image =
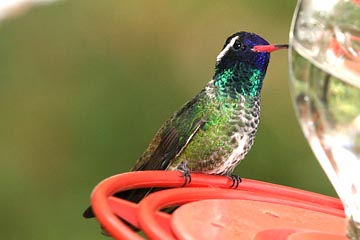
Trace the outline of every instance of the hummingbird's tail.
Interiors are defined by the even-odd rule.
[[[142,188],[138,189],[134,189],[117,193],[113,195],[116,197],[130,201],[134,203],[139,203],[144,197],[152,192],[157,191],[160,189],[158,188]],[[91,218],[95,217],[91,206],[89,206],[83,213],[83,217],[86,218]]]
[[[114,196],[120,198],[136,203],[140,202],[144,197],[152,192],[154,192],[160,190],[160,188],[142,188],[138,189],[134,189],[126,191],[121,192],[114,194]],[[95,217],[95,215],[93,211],[91,206],[89,206],[83,213],[83,217],[86,218],[91,218]],[[124,223],[130,227],[133,231],[139,231],[139,229],[122,219],[121,219]],[[104,235],[109,236],[109,235],[103,227],[101,227],[103,236]]]

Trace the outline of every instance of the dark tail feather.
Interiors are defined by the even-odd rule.
[[[122,192],[117,193],[113,196],[120,198],[136,203],[140,202],[144,197],[150,193],[161,189],[157,188],[155,189],[153,188],[142,188],[140,189],[130,190]],[[89,206],[83,213],[83,217],[86,218],[91,218],[95,217],[91,206]],[[126,225],[134,231],[139,231],[139,229],[122,219],[121,219]],[[102,231],[101,231],[103,235],[109,236],[105,229],[101,226]]]
[[[82,216],[85,218],[91,218],[95,217],[93,211],[92,212],[92,207],[90,206],[83,212]]]
[[[119,198],[123,199],[136,203],[140,202],[145,196],[152,192],[159,190],[160,189],[146,188],[142,188],[140,189],[130,190],[114,194],[114,196]],[[83,213],[83,217],[86,218],[91,218],[95,217],[94,212],[93,214],[92,208],[90,205]]]

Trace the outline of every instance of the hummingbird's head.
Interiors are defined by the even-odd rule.
[[[270,52],[289,47],[286,45],[271,45],[265,40],[257,34],[246,32],[238,32],[228,37],[222,50],[217,57],[214,80],[215,80],[215,85],[219,86],[222,92],[227,92],[233,95],[237,92],[243,95],[259,95],[270,57]]]
[[[228,37],[224,44],[223,48],[217,57],[216,65],[216,69],[228,69],[240,64],[246,65],[252,68],[259,69],[265,72],[270,58],[270,52],[275,51],[279,49],[287,48],[287,45],[271,45],[264,39],[258,35],[253,33],[247,32],[238,32]]]

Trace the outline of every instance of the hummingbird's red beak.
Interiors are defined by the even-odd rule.
[[[288,48],[288,44],[280,44],[276,45],[259,45],[255,46],[250,50],[257,52],[266,52],[270,53],[274,51],[282,49],[286,49]]]

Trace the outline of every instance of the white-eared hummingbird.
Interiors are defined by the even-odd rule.
[[[270,52],[288,48],[287,44],[277,45],[271,45],[261,37],[253,33],[245,32],[238,32],[228,37],[216,60],[214,76],[199,93],[176,112],[162,125],[145,151],[137,161],[131,171],[156,170],[182,170],[187,178],[188,171],[210,174],[225,175],[233,178],[233,185],[237,186],[240,180],[232,175],[233,170],[245,156],[253,145],[259,123],[260,109],[260,94],[270,57]],[[140,201],[150,190],[138,189],[117,194],[117,196],[135,202]],[[84,217],[92,217],[93,213],[90,206],[84,213]]]

